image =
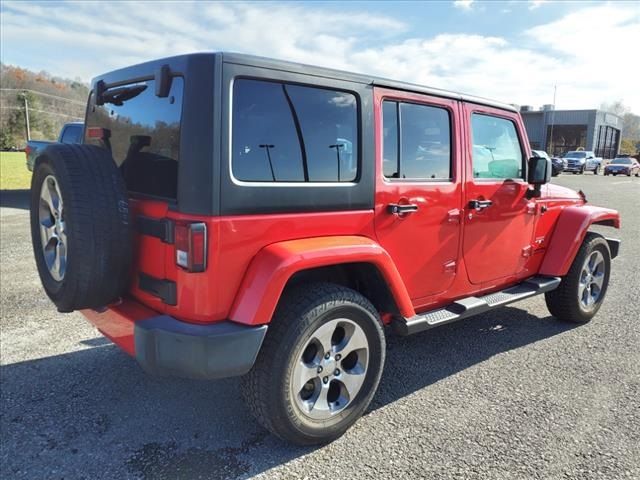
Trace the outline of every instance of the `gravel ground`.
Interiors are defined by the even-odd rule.
[[[144,374],[134,361],[103,338],[77,314],[59,315],[42,293],[32,258],[24,193],[1,195],[1,422],[1,469],[3,478],[92,479],[244,478],[258,475],[263,478],[487,478],[640,479],[640,340],[638,291],[640,280],[640,179],[621,177],[561,175],[554,182],[585,191],[590,202],[620,209],[623,221],[621,255],[615,262],[607,300],[593,323],[579,327],[558,323],[549,316],[541,296],[495,312],[407,338],[390,337],[386,371],[370,411],[342,439],[322,448],[291,448],[255,425],[239,398],[238,379],[204,382],[152,378]]]

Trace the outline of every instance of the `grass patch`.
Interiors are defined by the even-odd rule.
[[[31,173],[26,166],[26,157],[24,152],[0,152],[0,190],[30,189]]]

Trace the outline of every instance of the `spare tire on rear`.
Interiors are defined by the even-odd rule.
[[[122,175],[108,151],[97,146],[54,144],[46,148],[36,160],[31,185],[30,209],[32,241],[37,268],[45,291],[60,312],[102,307],[116,300],[126,290],[131,266],[132,246],[132,232],[130,223],[127,192]]]

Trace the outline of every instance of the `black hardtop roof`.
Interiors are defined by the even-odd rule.
[[[133,79],[148,78],[150,73],[163,64],[169,64],[173,70],[181,71],[186,70],[189,59],[196,56],[220,56],[223,62],[249,66],[259,67],[320,77],[336,79],[436,96],[464,101],[511,111],[518,111],[513,105],[485,98],[440,89],[363,74],[281,60],[245,54],[229,52],[203,52],[163,58],[113,71],[94,78],[92,84],[102,79],[107,85],[122,84],[125,79],[129,82]]]

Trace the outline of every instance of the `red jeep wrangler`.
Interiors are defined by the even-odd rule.
[[[61,312],[79,311],[150,373],[208,379],[243,375],[243,389],[249,408],[264,426],[281,438],[300,444],[316,444],[337,438],[364,413],[377,389],[385,359],[385,326],[402,335],[413,334],[543,293],[550,312],[560,320],[583,323],[594,317],[605,297],[612,259],[618,253],[619,242],[588,231],[592,224],[620,227],[617,211],[588,205],[583,195],[549,183],[552,168],[547,158],[532,158],[521,118],[513,107],[483,99],[389,80],[237,54],[215,53],[179,56],[122,69],[94,79],[88,104],[83,145],[51,145],[37,159],[31,190],[31,225],[35,259],[45,291]]]

